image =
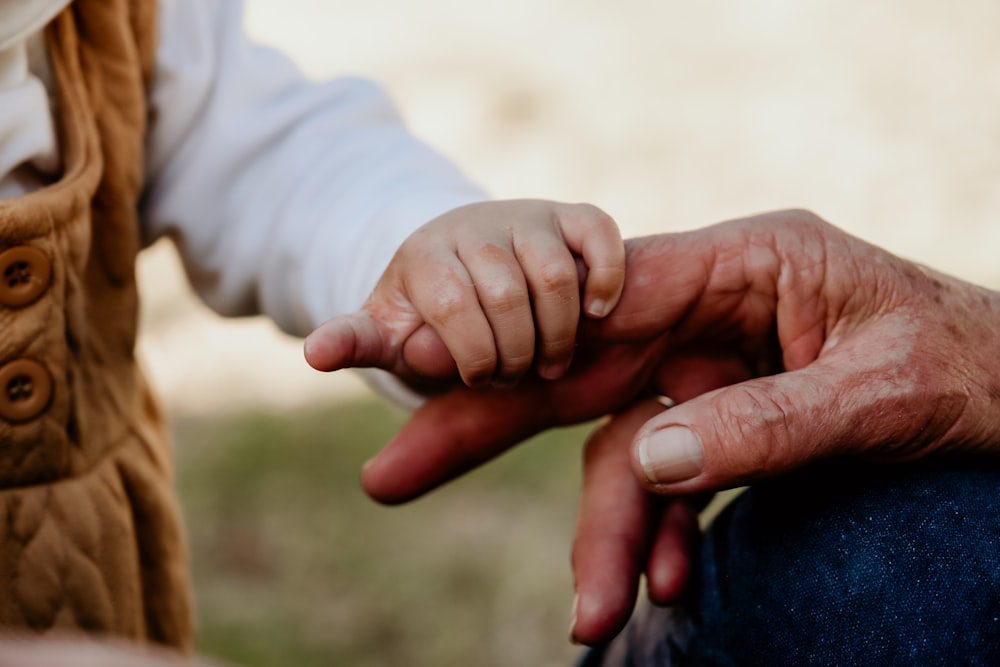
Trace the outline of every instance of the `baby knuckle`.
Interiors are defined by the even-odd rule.
[[[576,219],[586,221],[591,225],[609,228],[617,228],[617,225],[613,218],[603,210],[596,206],[588,203],[579,203],[570,205],[570,211],[572,216]]]
[[[445,326],[459,318],[463,317],[466,312],[475,305],[466,290],[456,287],[451,288],[443,287],[435,291],[434,296],[425,302],[422,309],[422,315],[426,321],[434,325]]]
[[[513,311],[520,307],[524,301],[521,290],[511,283],[497,281],[477,284],[477,291],[482,301],[486,303],[491,310],[496,310],[504,313]]]
[[[476,380],[491,377],[496,369],[496,357],[495,350],[483,348],[470,351],[468,355],[463,359],[461,365],[463,375],[468,378]]]
[[[516,352],[503,354],[497,374],[504,378],[515,378],[520,376],[531,366],[534,355],[532,350],[527,352]]]
[[[573,349],[575,342],[575,337],[574,333],[565,334],[561,333],[560,334],[544,337],[541,346],[541,354],[551,361],[563,356]]]
[[[588,282],[593,281],[601,285],[616,285],[622,283],[625,278],[625,268],[622,266],[597,266],[589,269],[588,276]]]
[[[549,293],[561,293],[569,289],[576,290],[579,279],[575,265],[565,262],[549,262],[540,267],[538,274],[538,281],[542,290]]]

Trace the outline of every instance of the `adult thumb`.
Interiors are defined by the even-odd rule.
[[[825,458],[871,452],[885,454],[898,444],[928,444],[937,436],[926,427],[937,420],[919,393],[919,383],[913,383],[886,369],[859,369],[815,362],[800,370],[752,380],[710,392],[670,409],[647,421],[633,439],[632,461],[634,474],[649,491],[666,494],[689,493],[741,486]],[[911,458],[915,451],[907,446],[903,451]]]

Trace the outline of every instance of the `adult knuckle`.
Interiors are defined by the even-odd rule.
[[[777,215],[777,219],[790,228],[796,230],[803,232],[820,232],[832,226],[831,224],[813,211],[806,209],[790,209],[781,211]]]
[[[782,467],[783,454],[789,444],[790,422],[789,410],[784,400],[777,397],[770,391],[751,390],[743,388],[735,388],[743,394],[739,403],[741,409],[722,422],[728,423],[732,432],[725,436],[734,446],[726,449],[730,457],[740,461],[729,461],[739,467],[746,468],[750,471],[770,471]]]

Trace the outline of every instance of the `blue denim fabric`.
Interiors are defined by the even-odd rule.
[[[1000,466],[936,462],[910,466],[882,467],[857,464],[829,464],[749,489],[732,503],[708,529],[701,556],[701,570],[691,603],[684,609],[643,609],[617,640],[588,658],[587,665],[817,665],[856,666],[933,665],[1000,665]]]

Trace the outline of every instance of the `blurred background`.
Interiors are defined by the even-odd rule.
[[[248,0],[246,26],[253,38],[288,53],[313,78],[361,74],[385,85],[415,132],[456,162],[496,197],[537,197],[595,203],[613,215],[628,236],[688,228],[771,209],[802,206],[893,252],[998,289],[1000,281],[1000,4],[986,0],[949,4],[924,0],[882,0],[868,3],[786,0],[680,2],[676,0],[508,0],[502,3],[438,0]],[[204,652],[252,667],[276,665],[571,665],[580,652],[566,641],[572,590],[568,567],[583,428],[549,434],[452,486],[404,508],[381,508],[364,498],[356,482],[358,467],[401,425],[404,415],[374,398],[351,374],[315,374],[302,361],[300,341],[282,335],[263,319],[223,320],[208,312],[189,292],[168,243],[147,250],[139,265],[145,300],[142,354],[176,427],[181,486],[190,524]]]

